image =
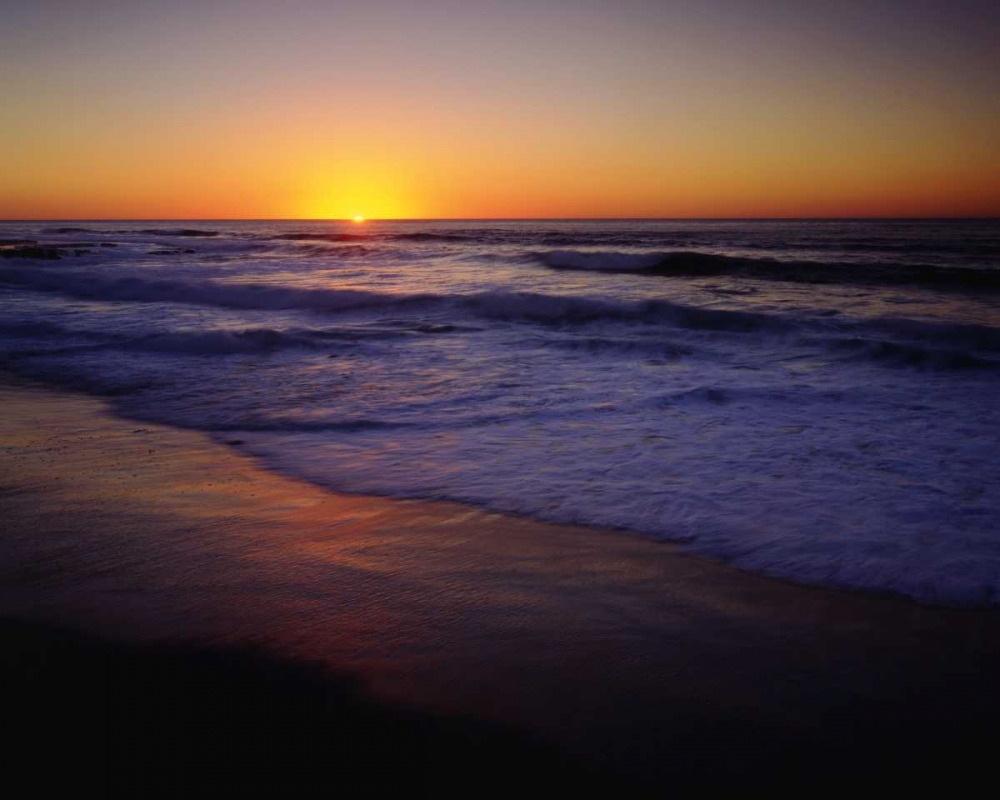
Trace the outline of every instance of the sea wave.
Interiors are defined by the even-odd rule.
[[[380,233],[376,231],[368,233],[330,233],[305,231],[271,235],[265,237],[272,240],[287,241],[313,241],[346,242],[381,240],[408,242],[462,242],[477,241],[477,237],[468,235],[434,232]]]
[[[856,359],[875,362],[883,365],[942,371],[956,371],[972,369],[1000,369],[1000,360],[988,358],[967,349],[920,346],[916,344],[877,339],[854,338],[828,339],[825,345],[833,351],[846,352]]]
[[[714,309],[679,304],[664,300],[614,301],[590,297],[549,295],[525,292],[484,292],[463,298],[463,305],[483,316],[496,319],[517,320],[555,324],[578,324],[604,320],[654,322],[681,328],[729,332],[780,331],[793,329],[797,323],[792,319],[776,315],[746,311]]]
[[[1000,270],[875,262],[862,263],[844,262],[786,261],[768,258],[750,258],[693,251],[648,252],[555,250],[531,253],[534,259],[553,269],[642,274],[666,277],[696,277],[729,276],[806,283],[845,283],[869,285],[912,285],[943,289],[973,289],[987,291],[1000,291]]]
[[[306,255],[343,258],[359,258],[377,255],[385,255],[386,251],[358,244],[343,243],[338,245],[332,244],[301,244],[297,249],[295,255]]]
[[[182,353],[202,355],[256,353],[291,347],[314,348],[321,344],[306,331],[282,330],[268,328],[250,328],[243,330],[184,331],[157,334],[121,344],[129,349],[157,352]]]
[[[123,302],[178,303],[250,310],[273,310],[306,309],[335,311],[373,306],[393,305],[422,299],[421,296],[394,295],[361,290],[305,288],[262,284],[240,284],[209,281],[187,281],[172,279],[145,279],[134,275],[118,277],[78,270],[32,269],[0,269],[0,282],[37,291],[52,292],[79,298]]]
[[[220,231],[199,229],[189,229],[185,228],[169,229],[151,228],[153,229],[142,229],[137,233],[144,235],[199,238],[200,237],[208,238],[220,236]],[[121,233],[126,231],[117,231]]]
[[[294,232],[290,233],[271,235],[266,235],[264,238],[277,241],[314,241],[337,242],[352,242],[365,241],[372,238],[366,234],[332,233],[304,232]]]
[[[387,236],[387,238],[398,241],[409,241],[420,242],[424,241],[433,242],[459,242],[480,241],[483,239],[475,236],[449,233],[421,232],[394,234]]]
[[[119,277],[81,269],[33,268],[0,268],[0,283],[43,292],[51,292],[80,298],[123,302],[180,303],[252,310],[281,310],[296,309],[333,311],[419,303],[458,306],[486,318],[569,324],[601,320],[672,320],[681,326],[721,330],[784,329],[789,324],[778,316],[750,312],[713,310],[680,305],[658,300],[632,302],[607,300],[583,296],[566,296],[521,292],[490,291],[470,294],[392,294],[364,290],[312,288],[263,284],[248,284],[144,278],[133,275]]]
[[[354,289],[333,289],[269,284],[146,278],[134,274],[121,277],[83,268],[66,269],[41,266],[0,268],[0,284],[78,298],[117,302],[174,303],[251,310],[311,310],[331,313],[388,307],[420,307],[444,313],[445,320],[428,324],[454,329],[457,314],[463,313],[485,319],[571,327],[605,321],[634,322],[665,325],[675,328],[728,333],[807,333],[812,330],[865,339],[916,340],[972,351],[1000,352],[1000,329],[980,325],[946,324],[899,318],[880,318],[850,321],[798,315],[686,305],[662,299],[638,300],[614,300],[585,295],[553,295],[529,292],[488,291],[464,294],[406,294]],[[425,323],[417,321],[415,330]]]

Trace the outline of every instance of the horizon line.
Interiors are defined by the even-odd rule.
[[[304,218],[300,217],[147,217],[137,218],[115,217],[86,218],[82,217],[44,218],[0,218],[0,223],[57,222],[148,222],[302,222],[306,223],[347,222],[355,224],[364,224],[384,222],[614,222],[717,221],[956,221],[1000,221],[1000,214],[992,215],[937,215],[903,216],[880,215],[862,216],[656,216],[630,217],[619,216],[565,217],[435,217],[367,218],[361,223],[347,217]]]

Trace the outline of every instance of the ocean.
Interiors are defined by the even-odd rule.
[[[38,380],[100,395],[124,418],[199,430],[277,470],[340,492],[452,500],[545,520],[605,527],[675,543],[687,550],[796,582],[902,594],[926,603],[985,606],[1000,603],[1000,220],[630,221],[123,222],[3,222],[0,232],[0,368]]]

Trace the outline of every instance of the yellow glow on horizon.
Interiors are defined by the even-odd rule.
[[[670,217],[1000,216],[1000,94],[993,90],[997,47],[976,14],[947,16],[949,37],[935,35],[942,13],[896,2],[837,15],[814,3],[794,14],[756,8],[787,5],[769,0],[740,15],[736,3],[639,3],[626,14],[613,3],[565,4],[432,3],[419,15],[398,14],[402,0],[375,3],[307,3],[294,15],[281,4],[259,3],[237,15],[219,10],[228,3],[191,4],[176,14],[163,14],[159,3],[94,4],[93,15],[42,10],[4,16],[0,90],[9,112],[0,125],[0,153],[6,153],[0,184],[0,219],[313,219],[349,223],[361,210],[369,222],[398,219]],[[892,30],[891,49],[880,33]]]
[[[380,153],[355,153],[349,158],[340,157],[314,158],[310,160],[314,173],[306,179],[301,178],[308,165],[301,162],[288,164],[289,189],[299,194],[298,211],[285,212],[284,216],[297,216],[302,218],[350,221],[358,225],[373,219],[397,219],[422,216],[424,203],[416,200],[421,193],[415,192],[410,177],[411,170],[405,155],[386,148]]]
[[[975,118],[951,115],[944,124],[921,108],[863,117],[826,110],[820,134],[810,125],[821,109],[777,119],[742,118],[739,138],[729,136],[735,112],[719,112],[708,135],[697,121],[645,125],[639,132],[597,127],[586,137],[566,139],[563,130],[581,128],[570,118],[540,129],[528,115],[479,110],[474,118],[464,108],[431,110],[402,105],[385,106],[379,116],[349,122],[291,101],[253,107],[227,117],[137,118],[127,140],[97,125],[78,131],[54,125],[23,125],[8,149],[19,154],[0,181],[0,219],[190,219],[281,218],[343,221],[448,218],[971,216],[1000,214],[1000,151]],[[150,141],[170,156],[150,165]],[[778,108],[793,107],[791,97]]]

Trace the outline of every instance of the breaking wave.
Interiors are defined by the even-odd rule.
[[[382,305],[392,305],[423,298],[417,296],[396,295],[349,289],[315,289],[259,284],[234,284],[211,281],[194,282],[168,279],[146,279],[133,276],[117,277],[79,271],[67,271],[48,269],[2,269],[0,273],[0,282],[38,291],[53,292],[77,298],[112,301],[191,304],[250,310],[312,309],[334,311]]]
[[[529,292],[489,291],[465,294],[398,294],[355,289],[327,289],[255,283],[243,284],[206,280],[148,279],[134,275],[119,277],[85,270],[35,266],[0,269],[0,284],[85,299],[124,302],[175,303],[250,310],[311,310],[333,312],[382,307],[421,305],[447,311],[461,310],[486,319],[533,322],[554,325],[578,325],[601,321],[625,321],[663,324],[684,329],[737,333],[768,332],[789,332],[815,326],[834,331],[852,331],[867,339],[879,336],[937,341],[974,350],[1000,351],[1000,329],[985,326],[935,323],[905,319],[883,318],[853,322],[842,322],[783,314],[692,306],[659,299],[629,301],[606,299],[585,295],[553,295]]]
[[[566,296],[521,292],[482,292],[465,295],[393,294],[359,290],[287,287],[271,285],[108,277],[83,271],[40,268],[0,270],[0,283],[88,299],[107,301],[178,303],[250,310],[311,310],[334,313],[366,309],[420,307],[448,321],[415,320],[386,327],[282,330],[268,328],[162,333],[105,344],[119,348],[206,355],[252,353],[291,347],[316,348],[325,342],[374,340],[413,335],[479,331],[479,327],[457,324],[456,313],[487,319],[574,328],[602,322],[638,323],[689,331],[728,334],[795,334],[804,346],[820,346],[835,355],[893,366],[935,370],[997,369],[1000,361],[988,354],[1000,352],[1000,330],[989,327],[886,318],[847,322],[821,318],[691,306],[664,300],[617,301],[586,296]],[[547,347],[581,351],[635,351],[662,358],[681,358],[704,346],[633,333],[625,336],[594,335],[550,337],[544,341]],[[45,338],[99,334],[62,331],[49,323],[35,322],[22,325],[10,324],[0,327],[0,335]]]

